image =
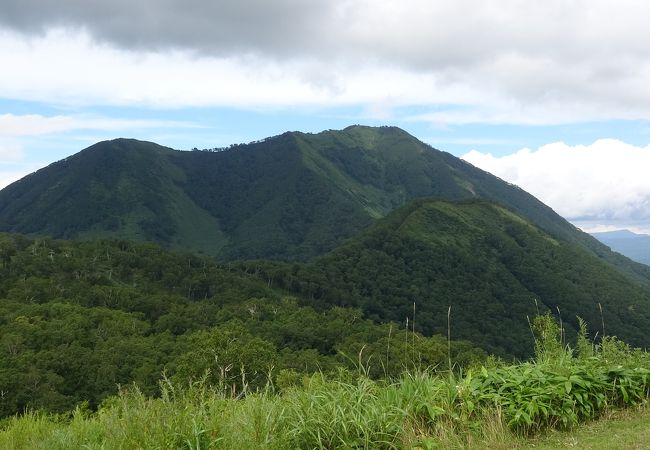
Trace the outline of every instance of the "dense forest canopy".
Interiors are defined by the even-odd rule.
[[[277,260],[300,261],[326,253],[363,230],[377,219],[417,198],[434,197],[449,200],[480,198],[505,205],[556,238],[575,243],[608,262],[640,283],[650,286],[650,268],[627,260],[574,227],[530,194],[450,154],[435,149],[398,128],[353,126],[341,130],[331,130],[314,134],[291,132],[217,152],[177,151],[150,142],[122,139],[101,142],[25,177],[0,191],[0,231],[23,233],[67,239],[113,238],[157,242],[168,248],[215,256],[222,261],[260,258]]]
[[[226,382],[241,387],[241,370],[246,372],[246,383],[252,390],[269,382],[299,380],[301,374],[333,371],[337,367],[353,368],[364,345],[363,357],[374,376],[396,375],[415,364],[433,367],[447,362],[447,341],[440,336],[426,338],[395,323],[378,324],[363,318],[362,310],[337,307],[318,311],[271,285],[251,270],[216,264],[208,258],[165,251],[154,244],[99,240],[74,242],[42,239],[34,240],[18,235],[2,234],[0,238],[1,265],[0,271],[0,416],[15,414],[31,407],[63,412],[84,401],[94,408],[105,398],[116,393],[119,385],[137,384],[144,393],[156,395],[163,372],[177,380],[198,379],[209,371],[212,382]],[[452,342],[452,360],[459,363],[482,359],[486,353],[468,343]]]
[[[607,332],[638,346],[649,346],[647,331],[650,327],[650,292],[576,244],[559,240],[502,206],[479,200],[464,201],[457,203],[435,200],[419,200],[399,209],[332,252],[301,265],[256,262],[243,264],[250,267],[262,267],[262,277],[307,300],[316,307],[335,306],[361,308],[369,319],[376,321],[403,321],[415,312],[416,329],[428,335],[446,333],[448,307],[452,306],[454,336],[466,339],[495,354],[523,357],[530,354],[528,319],[548,310],[562,317],[569,337],[574,336],[578,328],[577,315],[587,321],[593,333],[603,333],[602,322],[606,324]]]

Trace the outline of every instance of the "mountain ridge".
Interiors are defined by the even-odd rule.
[[[248,144],[238,144],[222,151],[178,151],[149,142],[126,139],[104,141],[31,174],[0,191],[0,230],[64,238],[107,237],[157,241],[168,247],[186,249],[215,256],[222,260],[265,258],[285,260],[306,260],[333,249],[394,209],[417,198],[434,197],[450,200],[481,198],[502,204],[516,211],[557,238],[576,243],[613,265],[639,283],[650,286],[650,268],[627,260],[576,228],[530,194],[447,153],[435,149],[396,127],[369,127],[356,125],[340,130],[330,130],[318,133],[288,132]]]
[[[650,265],[650,235],[637,233],[627,230],[618,230],[607,232],[595,232],[590,234],[609,247],[615,252],[619,253],[639,263],[646,265]]]

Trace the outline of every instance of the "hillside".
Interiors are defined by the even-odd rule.
[[[98,143],[77,154],[37,171],[0,191],[0,230],[65,238],[112,237],[156,241],[168,247],[200,252],[226,260],[256,258],[303,260],[325,253],[396,208],[415,198],[436,197],[450,200],[481,198],[498,202],[513,209],[557,238],[578,244],[612,263],[639,282],[650,285],[650,269],[613,253],[599,242],[578,230],[529,194],[447,153],[436,150],[398,128],[353,126],[342,130],[310,134],[291,132],[246,145],[237,145],[221,151],[175,151],[152,143],[122,139]]]
[[[548,310],[563,317],[567,340],[576,335],[578,315],[585,319],[593,332],[605,333],[617,336],[636,346],[650,346],[647,332],[650,328],[650,291],[631,282],[618,271],[577,244],[559,240],[524,218],[501,206],[478,200],[451,203],[437,200],[419,200],[399,209],[341,247],[300,267],[259,262],[247,263],[262,270],[262,277],[309,300],[315,307],[332,306],[361,307],[368,318],[382,322],[392,320],[403,323],[415,315],[415,328],[426,334],[444,334],[447,330],[447,312],[451,305],[452,336],[468,340],[496,354],[524,356],[530,353],[531,343],[527,318]]]
[[[359,361],[373,378],[399,374],[405,368],[447,365],[448,309],[451,305],[452,361],[463,365],[484,358],[485,350],[508,358],[531,356],[533,341],[527,319],[545,311],[561,312],[566,342],[574,340],[578,314],[588,322],[592,334],[615,335],[636,346],[649,346],[647,331],[650,327],[650,291],[630,281],[612,266],[576,244],[557,239],[518,214],[502,206],[482,200],[443,201],[422,198],[401,207],[331,252],[303,264],[260,260],[217,265],[211,258],[165,251],[153,244],[117,240],[61,241],[0,234],[0,388],[5,392],[0,417],[33,407],[62,412],[85,400],[94,408],[116,391],[116,386],[137,382],[144,393],[155,396],[162,371],[179,382],[201,376],[210,368],[209,383],[243,387],[240,370],[246,370],[246,386],[261,387],[269,381],[298,383],[302,376],[321,371],[332,374],[339,367],[353,369]]]
[[[0,230],[36,234],[62,238],[117,237],[136,240],[150,240],[195,251],[220,248],[226,239],[220,232],[218,221],[195,205],[183,190],[178,187],[186,175],[168,160],[176,151],[151,143],[133,140],[120,139],[96,144],[73,156],[57,162],[30,175],[0,191]]]

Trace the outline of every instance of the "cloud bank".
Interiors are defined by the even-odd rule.
[[[569,146],[563,143],[555,143],[543,146],[536,150],[523,149],[513,154],[501,157],[473,151],[462,156],[466,161],[524,189],[537,197],[564,217],[591,230],[612,228],[609,223],[627,224],[632,228],[647,230],[650,226],[650,178],[647,171],[650,166],[650,146],[638,147],[614,139],[603,139],[588,145]]]
[[[278,108],[290,106],[329,106],[378,103],[384,102],[390,105],[416,103],[420,101],[446,102],[471,98],[472,93],[456,90],[438,90],[429,77],[416,73],[408,73],[399,69],[370,67],[344,74],[339,67],[325,67],[320,63],[306,61],[281,64],[250,57],[229,59],[193,56],[184,51],[162,52],[137,52],[99,44],[87,34],[58,29],[26,41],[14,33],[0,32],[0,53],[6,56],[4,61],[11,70],[0,72],[0,97],[74,105],[141,105],[162,107],[213,106],[231,106],[249,108]]]
[[[368,105],[368,110],[385,112],[402,105],[454,105],[462,108],[439,108],[410,118],[435,124],[476,123],[552,124],[611,119],[650,119],[650,30],[645,21],[650,14],[650,3],[631,0],[610,1],[604,0],[550,0],[543,2],[464,0],[447,1],[405,0],[398,2],[386,0],[268,0],[215,1],[189,0],[93,1],[5,0],[0,5],[0,45],[6,69],[0,75],[1,97],[75,103],[133,103],[163,106],[233,106],[250,108],[351,104]]]

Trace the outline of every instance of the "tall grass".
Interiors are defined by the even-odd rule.
[[[597,417],[610,410],[645,403],[650,395],[650,356],[646,352],[632,349],[614,338],[604,338],[596,345],[587,341],[584,326],[575,349],[562,344],[560,327],[549,315],[535,319],[532,325],[536,338],[536,356],[533,361],[509,365],[497,362],[459,372],[410,371],[397,380],[370,380],[361,369],[357,374],[343,370],[336,375],[315,374],[281,389],[270,385],[258,392],[245,392],[234,395],[222,386],[210,386],[205,379],[180,386],[163,379],[161,398],[149,398],[134,387],[123,390],[92,413],[81,407],[66,416],[34,412],[6,420],[0,424],[0,448],[7,449],[232,449],[307,449],[498,448],[546,429],[571,427]]]

